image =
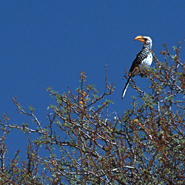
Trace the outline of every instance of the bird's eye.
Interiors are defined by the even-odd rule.
[[[148,39],[145,39],[146,44],[149,44],[150,43]]]

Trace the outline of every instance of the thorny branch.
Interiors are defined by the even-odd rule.
[[[150,83],[149,89],[145,90],[139,89],[134,79],[131,82],[131,87],[138,92],[139,98],[133,98],[132,104],[132,108],[127,110],[123,114],[121,119],[116,111],[110,112],[110,108],[111,101],[104,99],[113,94],[115,89],[113,84],[108,83],[107,78],[107,68],[105,65],[105,87],[100,94],[92,84],[87,84],[85,73],[80,72],[80,85],[74,93],[69,87],[69,92],[60,94],[49,87],[47,90],[55,100],[55,105],[49,105],[50,112],[47,116],[48,125],[44,126],[34,113],[34,109],[30,107],[29,113],[18,103],[16,98],[13,99],[19,113],[30,118],[31,123],[12,125],[7,115],[3,115],[4,121],[0,122],[2,135],[0,139],[1,145],[1,165],[0,176],[6,184],[15,182],[19,184],[56,184],[66,183],[71,184],[134,184],[158,184],[162,182],[166,184],[170,184],[185,182],[184,171],[185,152],[184,145],[185,136],[184,99],[184,78],[183,74],[185,69],[184,65],[181,61],[179,56],[180,44],[175,50],[174,56],[168,51],[166,46],[162,54],[173,62],[170,66],[166,58],[164,63],[160,62],[154,54],[154,61],[155,67],[148,70],[145,75],[146,80]],[[7,148],[5,141],[7,134],[12,129],[24,131],[28,135],[27,155],[27,159],[22,161],[19,157],[19,152],[17,152],[14,158],[5,166],[5,160],[7,152]],[[33,132],[35,138],[31,140]]]

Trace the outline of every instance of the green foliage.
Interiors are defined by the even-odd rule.
[[[150,86],[147,92],[137,87],[133,79],[131,87],[138,92],[138,98],[133,97],[132,108],[125,111],[120,119],[115,112],[109,113],[109,106],[113,103],[108,97],[113,93],[115,88],[112,84],[107,83],[107,76],[105,67],[105,90],[101,93],[91,84],[87,84],[85,72],[80,72],[80,85],[73,94],[72,89],[61,94],[49,87],[47,90],[56,103],[49,105],[48,110],[51,112],[47,115],[48,123],[44,128],[34,113],[34,108],[29,107],[29,112],[25,111],[15,97],[13,100],[20,114],[30,117],[31,122],[13,125],[7,115],[3,115],[3,121],[0,122],[2,135],[0,140],[1,148],[1,158],[0,183],[3,184],[139,184],[150,184],[154,185],[163,184],[185,184],[185,120],[184,116],[185,110],[184,102],[185,88],[185,65],[181,62],[179,54],[180,44],[174,48],[174,53],[172,56],[164,44],[164,50],[160,52],[165,57],[165,62],[160,62],[154,55],[154,61],[155,67],[148,70],[145,75],[150,81]],[[6,163],[7,154],[8,150],[5,142],[6,135],[12,132],[12,129],[20,130],[27,134],[28,138],[27,151],[27,160],[22,160],[19,155],[20,151],[17,151],[13,159]],[[32,133],[36,134],[35,138],[31,139]]]

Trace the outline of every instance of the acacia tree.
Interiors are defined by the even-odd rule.
[[[1,122],[0,155],[1,166],[0,175],[0,183],[3,184],[140,184],[150,184],[154,185],[163,184],[185,184],[185,119],[184,115],[185,111],[184,97],[185,93],[185,65],[181,60],[179,55],[180,49],[180,42],[177,47],[174,47],[174,54],[171,55],[165,44],[161,53],[164,57],[164,61],[159,61],[154,55],[154,62],[155,66],[145,73],[145,77],[150,81],[149,92],[145,92],[138,88],[133,78],[130,86],[138,92],[138,98],[133,97],[132,108],[125,111],[120,118],[116,112],[108,112],[112,102],[108,98],[114,91],[115,87],[107,81],[106,67],[105,70],[105,87],[101,95],[92,84],[87,84],[85,73],[80,72],[80,86],[75,93],[70,90],[61,94],[50,88],[46,89],[55,100],[54,104],[49,105],[50,113],[46,115],[48,121],[47,126],[43,126],[35,114],[33,107],[27,112],[15,98],[13,100],[19,113],[24,115],[30,117],[30,122],[16,125],[10,122],[8,116],[4,114]],[[20,150],[16,152],[14,158],[7,160],[8,151],[6,141],[7,134],[15,130],[19,130],[27,135],[28,139],[27,148],[27,161],[20,158]]]

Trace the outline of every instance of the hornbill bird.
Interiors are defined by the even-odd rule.
[[[137,40],[143,43],[143,47],[142,49],[137,55],[131,66],[129,73],[129,77],[125,86],[122,93],[122,99],[124,98],[126,91],[128,87],[130,81],[132,77],[134,77],[137,73],[141,73],[146,71],[147,67],[149,67],[152,63],[153,59],[152,50],[151,52],[152,43],[152,39],[150,37],[146,36],[138,36],[133,40]]]

